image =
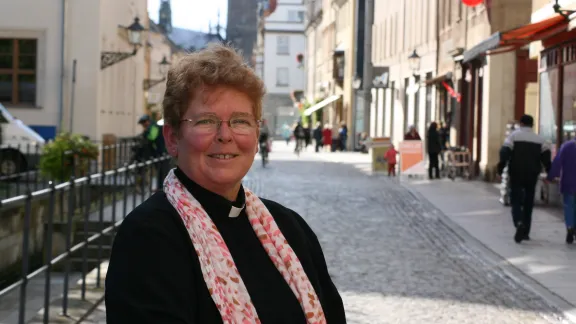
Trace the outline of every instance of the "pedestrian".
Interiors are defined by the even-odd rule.
[[[404,140],[421,140],[421,138],[419,134],[414,125],[410,125],[412,126],[409,126],[409,130],[404,136]]]
[[[440,178],[439,163],[439,155],[442,151],[442,147],[439,133],[437,128],[438,126],[436,122],[432,122],[429,127],[427,134],[426,146],[429,158],[429,170],[428,168],[429,179],[433,180],[434,178],[438,179]]]
[[[262,102],[265,91],[263,82],[236,51],[226,45],[211,43],[205,48],[182,57],[168,74],[163,106],[165,122],[164,133],[169,154],[177,158],[177,168],[170,171],[164,183],[164,192],[156,193],[136,208],[124,219],[115,237],[106,280],[105,299],[108,324],[201,323],[205,324],[228,323],[326,323],[337,324],[346,323],[342,299],[330,277],[320,244],[316,236],[301,216],[278,203],[260,197],[242,185],[242,181],[252,165],[258,148],[259,120],[262,114]]]
[[[332,137],[332,132],[331,125],[326,124],[322,132],[323,145],[326,151],[330,152],[331,151],[332,151],[333,140]]]
[[[388,168],[388,176],[396,176],[395,169],[397,161],[396,158],[398,153],[395,149],[394,145],[392,144],[391,143],[389,148],[385,153],[384,158],[387,162]]]
[[[348,128],[345,122],[341,122],[341,126],[338,131],[339,145],[341,151],[346,151],[346,147],[348,136]]]
[[[156,171],[156,191],[162,190],[162,184],[170,167],[170,163],[169,159],[165,158],[166,151],[165,142],[162,132],[162,126],[158,125],[155,119],[146,114],[139,118],[138,123],[144,129],[141,137],[143,141],[145,155],[148,155],[143,159],[147,160],[153,158],[160,158],[160,160],[156,162],[154,166]],[[141,190],[139,187],[137,191]]]
[[[320,122],[318,122],[317,121],[316,126],[313,132],[313,137],[315,141],[315,152],[319,152],[321,147],[323,146],[322,137],[323,135],[322,130],[322,126]]]
[[[300,121],[298,121],[293,131],[293,133],[295,140],[296,144],[295,148],[295,152],[299,152],[303,150],[304,146],[305,136],[305,130]]]
[[[560,191],[563,197],[564,212],[566,228],[567,228],[566,243],[571,244],[574,242],[574,227],[576,224],[576,139],[572,139],[563,144],[553,162],[547,178],[550,182],[556,178],[560,177]]]
[[[520,127],[512,132],[506,139],[500,151],[500,160],[497,167],[498,176],[501,176],[507,164],[510,187],[511,208],[513,223],[516,228],[514,239],[516,243],[530,239],[529,235],[531,230],[532,214],[535,196],[535,190],[543,165],[547,174],[551,166],[551,152],[547,144],[544,139],[533,131],[533,117],[529,115],[523,115],[520,120]]]

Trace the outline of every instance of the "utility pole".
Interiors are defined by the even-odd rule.
[[[364,111],[364,130],[370,137],[371,123],[371,107],[372,97],[371,92],[373,85],[374,76],[373,75],[372,52],[372,30],[374,22],[374,14],[375,0],[365,0],[365,16],[364,39],[364,51],[363,74],[362,86],[364,103],[363,105]]]

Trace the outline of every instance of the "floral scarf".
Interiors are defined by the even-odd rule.
[[[225,324],[238,324],[261,323],[245,286],[240,276],[229,250],[217,228],[202,206],[190,193],[171,170],[164,182],[164,190],[170,203],[177,210],[185,225],[199,259],[204,280]],[[269,211],[258,197],[250,191],[245,188],[246,200],[246,213],[251,224],[261,243],[276,267],[289,285],[299,301],[309,324],[325,324],[326,320],[321,305],[315,292],[294,251],[288,244]]]

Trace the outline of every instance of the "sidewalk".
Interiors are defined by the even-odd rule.
[[[576,319],[576,283],[573,279],[576,266],[576,245],[565,245],[565,229],[560,209],[554,208],[539,207],[534,208],[532,229],[530,234],[531,240],[516,244],[513,240],[514,230],[509,209],[498,202],[498,193],[493,184],[476,181],[424,180],[413,180],[403,179],[403,185],[416,192],[416,196],[425,198],[448,218],[448,223],[458,234],[471,237],[477,241],[479,249],[487,248],[499,257],[499,261],[495,258],[497,266],[506,268],[511,276],[529,277],[535,281],[533,287],[537,292],[562,310],[572,319]],[[435,213],[431,205],[431,214]]]

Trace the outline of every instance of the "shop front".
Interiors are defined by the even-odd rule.
[[[564,17],[557,15],[537,23],[529,24],[503,32],[497,32],[464,53],[462,63],[462,104],[459,117],[460,130],[458,142],[469,149],[472,154],[476,175],[484,168],[486,179],[492,178],[493,166],[497,160],[497,153],[503,139],[494,142],[496,132],[501,133],[503,138],[506,124],[520,118],[526,111],[526,89],[529,83],[537,83],[537,61],[529,58],[527,47],[532,42],[538,40],[545,40],[565,30],[567,22]],[[514,85],[510,88],[498,88],[494,85],[502,83],[503,78]],[[492,75],[488,81],[484,79],[487,71]],[[500,54],[506,54],[499,59],[491,58]],[[492,98],[490,102],[483,102],[485,97]],[[484,91],[490,91],[489,96],[484,95]],[[483,126],[484,121],[489,124]],[[509,64],[513,64],[511,69]]]
[[[553,144],[553,156],[563,142],[576,138],[576,29],[561,33],[543,42],[544,50],[540,54],[539,116],[538,132]]]

